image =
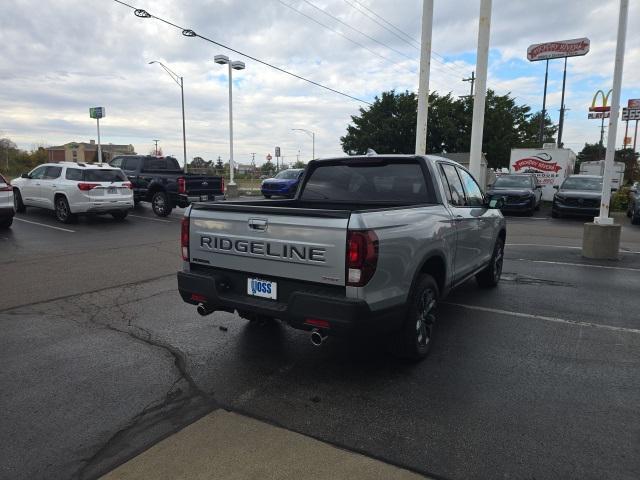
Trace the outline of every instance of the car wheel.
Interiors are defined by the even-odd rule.
[[[26,211],[26,207],[23,202],[20,191],[18,189],[14,189],[14,207],[17,213],[23,213]]]
[[[431,346],[436,316],[436,308],[439,295],[439,290],[435,280],[431,275],[422,274],[417,280],[410,296],[405,320],[402,329],[396,334],[394,349],[398,356],[414,361],[420,360],[427,356]]]
[[[552,209],[552,210],[551,214],[552,218],[560,218],[561,215],[557,211]]]
[[[6,229],[8,228],[12,225],[13,221],[13,217],[9,217],[0,221],[0,229]]]
[[[155,193],[152,198],[152,208],[154,212],[157,216],[164,217],[168,216],[171,212],[172,208],[169,201],[168,195],[164,192],[160,191]]]
[[[265,199],[270,199],[271,197],[271,195],[265,194],[263,195]]]
[[[640,212],[635,212],[634,214],[633,212],[631,219],[631,223],[634,225],[640,225]]]
[[[476,280],[480,287],[485,288],[491,288],[498,285],[501,275],[503,266],[504,254],[504,240],[499,237],[496,242],[491,260],[489,264],[482,271],[476,275]]]
[[[122,210],[118,211],[115,211],[111,213],[111,214],[116,221],[122,221],[127,217],[128,213],[128,211]]]
[[[75,221],[76,217],[71,211],[66,197],[62,196],[58,196],[55,200],[55,215],[58,221],[66,224],[71,223]]]

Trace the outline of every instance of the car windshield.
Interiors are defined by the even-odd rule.
[[[502,176],[497,178],[494,184],[494,188],[529,188],[532,186],[530,177],[522,176]]]
[[[583,190],[598,191],[602,190],[602,178],[586,177],[582,177],[576,176],[574,177],[570,177],[566,179],[561,188],[564,190]]]
[[[117,182],[126,181],[127,179],[123,172],[119,170],[103,169],[89,169],[84,171],[84,181],[95,182]]]
[[[298,176],[301,170],[295,169],[297,170],[290,169],[279,172],[274,178],[279,179],[297,179]]]

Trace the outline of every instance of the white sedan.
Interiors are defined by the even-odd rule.
[[[43,164],[12,182],[16,210],[23,213],[27,207],[36,207],[53,210],[58,220],[65,223],[73,222],[78,214],[110,214],[117,220],[123,220],[134,205],[132,185],[121,170],[107,165],[87,164],[71,162]]]

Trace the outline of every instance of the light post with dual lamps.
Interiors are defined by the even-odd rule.
[[[234,170],[233,147],[233,125],[232,102],[232,70],[242,70],[246,67],[243,61],[232,61],[225,55],[216,55],[214,58],[215,63],[223,65],[228,63],[229,101],[229,126],[230,148],[230,180],[227,189],[226,197],[237,197],[238,194],[237,187],[234,180]]]

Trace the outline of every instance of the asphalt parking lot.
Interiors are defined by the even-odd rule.
[[[479,290],[471,280],[454,292],[439,308],[437,337],[430,356],[420,364],[407,364],[386,353],[380,345],[331,339],[320,350],[311,346],[307,335],[280,325],[251,325],[232,314],[218,313],[203,318],[178,298],[175,275],[180,264],[178,244],[180,209],[164,220],[154,216],[146,205],[139,207],[121,224],[108,217],[83,219],[69,226],[58,224],[50,214],[32,209],[18,216],[11,231],[0,233],[0,360],[0,418],[4,446],[0,452],[0,479],[96,478],[210,411],[226,408],[435,478],[582,479],[640,479],[640,227],[624,224],[619,262],[587,261],[580,254],[583,219],[551,219],[545,210],[532,217],[509,217],[504,277],[497,290]]]

